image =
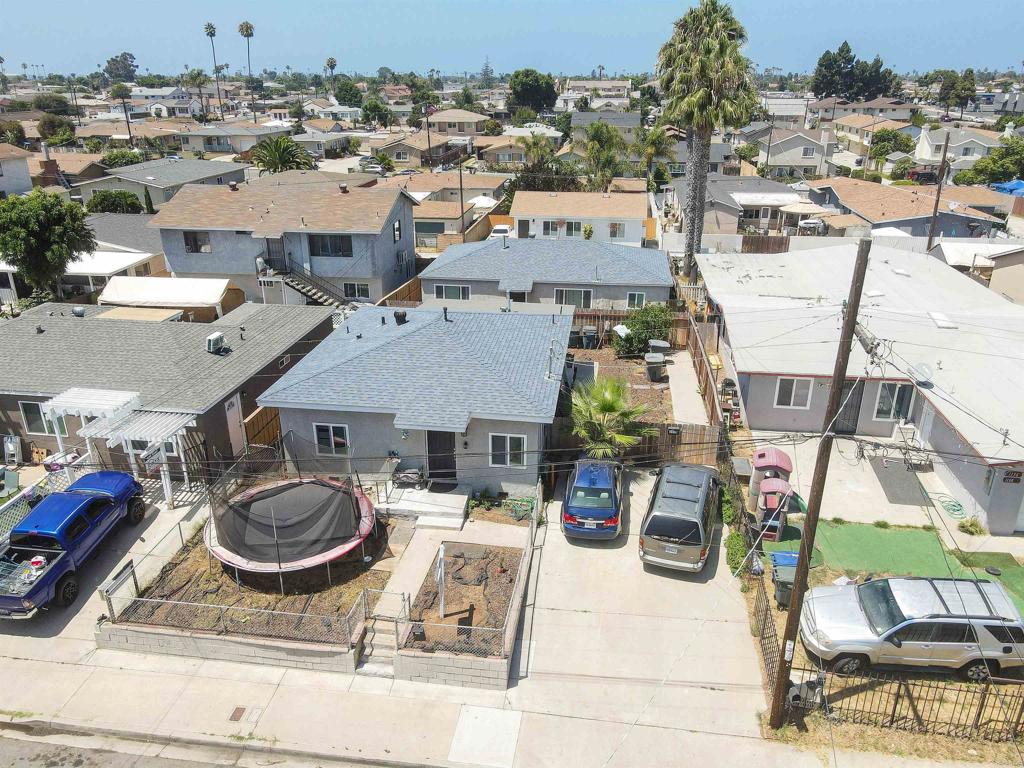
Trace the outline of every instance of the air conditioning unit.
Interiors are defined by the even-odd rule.
[[[185,248],[185,252],[188,253],[193,253],[195,252],[191,246],[186,245]]]
[[[216,332],[206,337],[206,345],[208,353],[219,354],[225,349],[225,338],[223,332]]]

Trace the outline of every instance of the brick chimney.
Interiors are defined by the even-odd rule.
[[[40,145],[43,158],[40,162],[40,169],[37,175],[39,186],[51,186],[56,185],[63,186],[60,177],[57,161],[51,158],[47,142],[41,140]]]

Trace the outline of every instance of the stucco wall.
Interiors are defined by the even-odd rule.
[[[644,219],[616,218],[591,218],[566,216],[561,214],[547,215],[515,216],[516,221],[513,230],[513,236],[518,236],[520,220],[530,220],[530,233],[539,239],[581,239],[583,234],[578,238],[565,238],[565,227],[558,228],[558,237],[547,237],[543,235],[543,221],[557,221],[561,220],[582,222],[582,226],[589,225],[593,227],[593,241],[606,242],[627,245],[638,245],[642,242],[644,234]],[[620,238],[610,239],[609,234],[609,225],[612,221],[624,224],[624,235]]]
[[[992,272],[989,288],[1017,303],[1024,303],[1024,252],[1001,257],[994,260],[995,266]]]
[[[669,298],[670,288],[666,286],[634,286],[599,284],[570,284],[535,283],[532,290],[526,295],[527,303],[555,303],[555,290],[577,288],[592,290],[592,309],[627,309],[627,292],[644,292],[646,302],[666,302]],[[489,301],[495,308],[506,306],[506,293],[498,290],[498,281],[442,279],[421,279],[424,301],[434,305],[443,304],[454,310],[458,309],[462,301],[434,299],[436,285],[457,285],[470,287],[470,301],[475,303],[481,300]]]
[[[32,183],[27,158],[0,161],[0,169],[3,173],[0,177],[0,191],[10,196],[22,194],[32,190]]]

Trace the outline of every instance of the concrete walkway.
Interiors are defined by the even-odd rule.
[[[706,425],[708,422],[706,412],[700,392],[690,353],[682,349],[667,356],[667,360],[672,361],[666,367],[673,407],[673,418],[677,423]]]

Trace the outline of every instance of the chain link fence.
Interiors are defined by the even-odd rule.
[[[66,468],[48,474],[35,483],[19,491],[0,506],[0,544],[7,541],[10,531],[27,516],[37,501],[50,493],[62,491],[85,474],[92,471],[89,467],[90,454],[85,454]]]

